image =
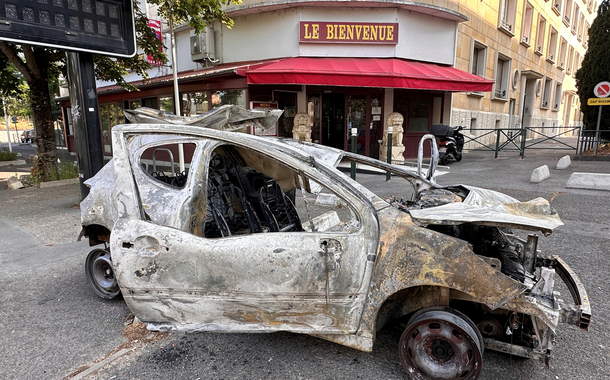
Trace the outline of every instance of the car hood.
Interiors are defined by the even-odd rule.
[[[408,211],[417,223],[425,225],[456,225],[466,223],[504,227],[512,227],[530,230],[538,230],[546,234],[550,233],[554,228],[563,225],[557,213],[545,198],[537,198],[527,202],[523,202],[500,192],[469,186],[461,185],[461,187],[468,190],[468,194],[462,202],[456,202],[423,209],[412,209]]]

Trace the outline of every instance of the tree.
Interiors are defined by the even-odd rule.
[[[36,139],[38,146],[38,157],[37,168],[43,180],[53,177],[57,170],[57,155],[52,114],[52,98],[49,92],[49,83],[55,83],[60,73],[65,72],[65,52],[25,44],[17,45],[0,41],[0,69],[4,68],[3,64],[12,63],[27,82],[32,111],[35,121]],[[206,24],[216,19],[229,26],[233,25],[232,21],[221,9],[222,5],[242,2],[238,0],[150,0],[149,3],[159,5],[160,15],[179,23],[188,23],[198,32],[202,31]],[[128,71],[132,70],[148,80],[147,70],[152,66],[139,57],[113,59],[103,56],[94,56],[95,73],[98,80],[113,81],[130,91],[138,89],[123,80]],[[137,40],[145,55],[151,55],[153,59],[166,63],[168,59],[162,49],[162,44],[148,25],[148,19],[142,11],[136,8],[135,21]],[[3,94],[16,87],[9,84],[0,75],[0,88]]]
[[[577,92],[580,99],[580,109],[584,116],[584,128],[588,130],[596,130],[599,108],[599,106],[587,106],[587,99],[595,97],[593,90],[596,84],[602,81],[610,81],[610,0],[603,0],[599,6],[596,17],[589,30],[589,34],[588,49],[584,57],[581,68],[577,72],[575,76],[576,80]],[[600,129],[610,129],[610,107],[606,106],[602,108],[602,116]]]

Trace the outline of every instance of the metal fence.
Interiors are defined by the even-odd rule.
[[[610,135],[610,130],[600,130],[598,134],[596,130],[582,130],[579,140],[578,147],[576,153],[580,155],[584,152],[588,150],[593,150],[593,155],[597,155],[597,149],[602,142],[601,135]]]
[[[520,156],[524,157],[526,149],[542,149],[565,150],[577,152],[579,146],[581,127],[568,127],[561,126],[557,127],[540,127],[477,129],[472,131],[468,134],[464,133],[465,141],[465,148],[472,150],[486,150],[494,152],[494,157],[497,158],[500,151],[518,151]],[[564,137],[577,137],[574,143],[569,142],[565,139],[559,140]],[[549,147],[542,144],[548,142],[554,142],[555,146]]]

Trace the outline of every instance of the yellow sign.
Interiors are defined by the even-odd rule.
[[[598,106],[606,105],[610,105],[610,98],[589,98],[587,104],[587,105],[591,106],[595,106],[600,105]]]

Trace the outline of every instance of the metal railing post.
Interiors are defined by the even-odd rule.
[[[351,141],[352,153],[357,153],[357,128],[352,127],[351,132]],[[352,161],[351,164],[351,178],[355,180],[356,178],[356,162]]]
[[[497,158],[498,156],[500,140],[501,129],[498,129],[497,132],[496,144],[495,149],[495,153],[494,158]]]
[[[521,140],[520,155],[522,159],[524,158],[524,154],[526,142],[526,128],[522,126],[521,131]]]
[[[392,139],[393,131],[393,127],[389,126],[388,128],[387,141],[387,163],[391,164],[392,162],[392,146],[393,144]],[[386,171],[386,181],[390,181],[391,177],[391,175],[390,171]]]

